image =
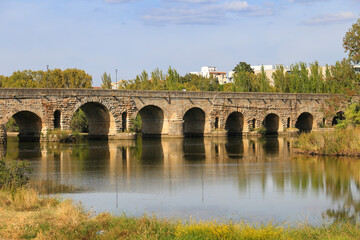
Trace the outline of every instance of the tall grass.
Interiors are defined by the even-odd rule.
[[[192,222],[184,223],[180,221],[158,219],[154,217],[144,216],[139,218],[123,216],[113,216],[108,213],[103,213],[96,215],[83,211],[80,205],[68,200],[62,201],[52,197],[39,197],[34,190],[22,188],[12,192],[8,191],[0,191],[0,239],[7,239],[360,239],[360,225],[348,223],[317,227],[304,224],[294,227],[279,226],[270,224],[257,226],[241,223],[218,223],[214,221],[208,222]]]
[[[357,128],[337,129],[333,131],[329,132],[320,132],[302,133],[295,142],[295,148],[300,152],[310,154],[322,155],[345,156],[360,156],[360,129],[358,126]]]

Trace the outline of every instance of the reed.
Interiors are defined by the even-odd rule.
[[[302,133],[295,142],[294,146],[296,151],[307,154],[318,155],[346,156],[360,156],[360,127],[350,127],[352,128],[340,129],[335,129],[334,131],[324,132],[320,132]]]

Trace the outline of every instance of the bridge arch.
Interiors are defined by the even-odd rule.
[[[206,116],[205,111],[198,107],[194,107],[189,109],[185,112],[185,113],[183,117],[183,134],[186,136],[202,136],[204,135],[205,127],[205,122]]]
[[[308,112],[302,112],[297,118],[297,120],[295,124],[295,127],[299,129],[300,132],[311,132],[311,131],[313,127],[314,118],[312,114]]]
[[[148,105],[143,107],[139,110],[137,114],[139,114],[142,122],[141,131],[144,135],[161,135],[163,131],[164,119],[164,113],[163,109],[155,105]]]
[[[19,132],[18,137],[19,137],[19,141],[39,141],[41,136],[41,132],[43,127],[43,123],[41,117],[37,114],[31,111],[23,110],[24,111],[19,111],[12,115],[15,121],[19,128]]]
[[[244,117],[242,113],[240,112],[234,111],[228,115],[225,125],[225,130],[227,130],[228,135],[238,135],[242,134],[244,125]]]
[[[89,136],[96,137],[94,136],[102,137],[110,135],[116,133],[116,125],[115,120],[112,113],[110,112],[108,107],[101,103],[97,102],[87,101],[89,102],[80,103],[75,107],[75,111],[72,112],[72,117],[79,108],[85,113],[88,123]]]
[[[345,115],[344,111],[338,111],[335,116],[334,116],[332,120],[332,124],[333,126],[338,124],[339,122],[339,120],[345,120]]]
[[[277,134],[279,130],[280,123],[280,119],[278,115],[274,113],[270,113],[266,115],[263,121],[263,126],[264,126],[266,130],[266,134]]]

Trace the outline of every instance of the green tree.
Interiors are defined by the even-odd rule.
[[[105,72],[104,72],[101,78],[102,80],[101,88],[104,89],[110,89],[112,88],[111,84],[112,82],[110,74],[108,74]]]
[[[276,70],[273,72],[272,77],[274,81],[274,85],[276,93],[277,92],[289,92],[289,88],[288,84],[287,79],[285,76],[285,72],[284,67],[283,65],[278,65],[277,67],[276,65]]]
[[[160,90],[164,89],[165,81],[165,76],[162,71],[158,67],[151,72],[152,86],[151,90]]]
[[[67,69],[63,71],[63,73],[64,83],[62,87],[65,88],[91,88],[92,86],[92,77],[83,70],[75,69]]]
[[[243,71],[251,73],[254,73],[254,71],[251,67],[251,65],[246,63],[247,62],[238,62],[240,63],[236,65],[233,70],[235,74],[237,73],[241,73],[239,72]]]
[[[346,33],[344,38],[343,39],[343,47],[345,48],[345,52],[348,52],[349,58],[352,62],[356,64],[360,63],[360,18],[358,18],[356,23],[354,23],[350,29]]]
[[[176,70],[171,68],[171,66],[169,66],[168,70],[168,74],[166,78],[166,86],[167,90],[179,90],[179,88],[180,76]]]
[[[261,72],[257,74],[257,81],[259,85],[258,90],[260,92],[268,92],[270,89],[270,83],[268,78],[265,72],[264,67],[262,64],[261,71]]]
[[[3,83],[5,80],[5,76],[1,75],[0,76],[0,87],[2,87]]]
[[[309,78],[310,84],[309,92],[314,93],[322,93],[325,91],[324,87],[325,85],[322,68],[319,65],[317,61],[314,61],[316,62],[310,64],[310,74]]]
[[[357,77],[352,66],[349,59],[344,59],[341,61],[337,61],[335,65],[329,67],[329,70],[326,74],[326,89],[327,89],[329,93],[344,93],[350,89],[356,89],[357,87],[356,80],[357,82]]]

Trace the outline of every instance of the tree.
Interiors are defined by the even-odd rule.
[[[270,88],[270,85],[269,80],[265,72],[264,67],[262,64],[261,71],[261,72],[257,74],[257,81],[259,85],[259,87],[258,91],[261,92],[269,92]]]
[[[310,84],[310,91],[308,92],[316,93],[320,93],[324,92],[324,87],[325,83],[324,81],[322,68],[319,65],[317,61],[314,61],[316,62],[310,64],[310,74],[309,78]]]
[[[251,67],[251,65],[250,65],[245,62],[238,62],[240,63],[236,65],[233,70],[235,74],[239,73],[239,72],[243,71],[251,73],[254,73],[254,71]]]
[[[276,69],[273,73],[272,76],[274,80],[275,91],[278,92],[289,92],[289,83],[288,78],[285,73],[284,66],[282,65],[278,65],[277,67],[276,65]]]
[[[112,83],[110,74],[108,74],[105,72],[104,72],[101,78],[102,80],[101,88],[104,89],[111,89],[112,87],[111,88],[111,83]]]
[[[91,88],[92,80],[92,76],[86,73],[85,71],[77,69],[67,69],[65,70],[57,69],[46,71],[36,71],[28,70],[18,71],[14,72],[11,76],[7,77],[0,77],[1,87],[7,87],[32,88],[36,87],[41,88]]]
[[[360,18],[359,18],[356,23],[354,23],[347,33],[346,33],[344,38],[343,39],[343,47],[345,48],[345,52],[348,52],[349,58],[352,62],[356,64],[360,63]]]
[[[171,66],[169,66],[168,71],[168,75],[166,79],[166,86],[168,90],[179,90],[178,88],[179,86],[180,76],[176,70],[171,68]]]

